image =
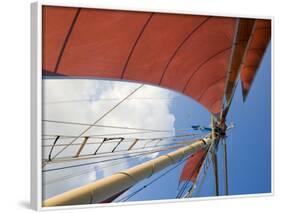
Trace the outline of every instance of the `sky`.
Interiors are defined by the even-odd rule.
[[[242,103],[241,88],[240,84],[233,101],[233,105],[230,111],[229,117],[232,119],[236,126],[231,133],[231,138],[229,144],[229,153],[230,163],[229,167],[230,185],[230,189],[233,194],[263,193],[271,191],[271,46],[269,46],[265,54],[246,102]],[[236,173],[241,173],[235,179],[234,177]]]
[[[229,194],[234,195],[260,193],[267,193],[271,191],[271,57],[271,46],[266,52],[246,102],[243,103],[241,87],[239,82],[228,116],[227,123],[234,123],[235,127],[229,131],[227,139],[229,183]],[[210,122],[210,113],[198,103],[187,97],[178,93],[161,88],[145,85],[126,101],[119,106],[97,124],[105,125],[121,126],[165,130],[171,130],[170,132],[137,134],[135,130],[125,130],[94,127],[82,135],[96,135],[118,133],[135,133],[127,136],[127,143],[118,147],[119,151],[128,148],[135,138],[150,138],[171,136],[180,133],[175,130],[184,129],[189,133],[191,125],[201,125],[208,126]],[[126,96],[136,89],[141,84],[95,80],[76,79],[70,80],[44,79],[44,100],[43,119],[51,121],[68,121],[82,123],[92,123]],[[43,169],[43,199],[50,197],[109,175],[158,156],[159,152],[136,159],[123,160],[117,165],[106,163],[97,163],[92,165],[53,171],[44,171],[62,167],[66,163],[59,163],[52,165],[48,165]],[[183,164],[182,164],[128,200],[129,201],[172,199],[178,194],[179,178]],[[72,136],[79,135],[86,127],[82,125],[73,125],[43,121],[43,138],[51,140],[44,140],[43,145],[51,145],[56,135],[65,135]],[[206,177],[199,191],[194,192],[194,197],[214,196],[214,180],[211,165],[207,171]],[[115,201],[121,199],[149,182],[154,178],[164,173],[165,171],[151,178],[143,181],[132,188]],[[218,155],[219,161],[219,181],[223,183],[222,146],[219,145]],[[78,146],[74,146],[62,152],[60,158],[75,154]],[[99,146],[91,144],[85,147],[82,154],[90,154]],[[106,152],[112,150],[113,144],[101,148],[99,152]],[[43,157],[47,158],[50,151],[50,147],[43,149]],[[58,143],[70,143],[74,138],[65,138]],[[148,141],[143,140],[136,148],[142,148]],[[55,147],[52,154],[56,155],[62,147]],[[101,142],[102,138],[95,138],[90,142]],[[220,183],[220,193],[224,194],[224,186]],[[170,139],[162,142],[168,144],[174,143]],[[83,163],[91,163],[93,159],[83,160]],[[80,138],[73,143],[80,143],[84,140]],[[148,97],[155,97],[160,99],[141,99]],[[158,141],[149,141],[154,146]],[[71,162],[66,165],[74,165],[78,163]]]
[[[125,96],[133,91],[140,86],[140,84],[103,81],[85,80],[44,80],[44,112],[43,119],[51,121],[67,121],[83,123],[92,123],[116,104]],[[132,143],[134,138],[145,138],[166,137],[174,135],[174,125],[175,119],[174,115],[170,113],[169,107],[171,103],[170,97],[172,94],[167,90],[149,86],[144,86],[134,94],[133,99],[129,99],[113,111],[98,123],[100,125],[106,125],[145,128],[161,130],[170,130],[170,132],[155,132],[151,133],[140,131],[93,127],[83,135],[104,135],[118,133],[139,133],[137,134],[127,135],[126,143],[122,143],[116,151],[128,148]],[[43,197],[46,198],[55,195],[113,173],[122,170],[139,162],[136,158],[135,162],[130,161],[130,165],[126,162],[120,165],[108,168],[98,172],[99,167],[110,166],[109,163],[76,168],[57,171],[43,172],[43,179],[45,183]],[[64,124],[43,121],[43,138],[52,140],[43,140],[43,145],[51,145],[56,135],[70,136],[77,135],[85,129],[85,126]],[[80,155],[85,155],[93,153],[97,148],[98,144],[86,145]],[[77,146],[66,148],[59,157],[72,156],[77,152]],[[103,145],[99,152],[106,152],[112,150],[115,144]],[[43,148],[43,158],[46,159],[50,152],[51,147]],[[70,143],[74,138],[64,138],[59,140],[57,144],[64,143]],[[139,142],[134,148],[138,149],[142,148],[148,141],[144,140]],[[44,169],[50,169],[63,166],[60,163],[59,164],[47,165]],[[159,153],[153,153],[147,157],[143,157],[142,161],[156,157]],[[56,145],[52,153],[55,155],[63,148]],[[143,97],[152,97],[163,98],[158,100],[137,99]],[[54,181],[66,176],[72,176],[76,174],[77,176],[59,181]],[[89,142],[102,142],[100,137],[95,139],[89,139]],[[73,143],[81,143],[83,139],[79,139]],[[82,162],[84,163],[94,161],[91,159]],[[156,141],[151,144],[158,143]]]
[[[227,123],[234,123],[235,128],[231,129],[228,135],[227,141],[228,161],[229,195],[238,195],[262,193],[271,193],[271,97],[271,46],[269,45],[263,59],[247,99],[243,104],[242,93],[242,88],[240,82],[237,88],[227,119]],[[175,128],[191,125],[189,119],[192,120],[191,123],[206,125],[210,122],[210,117],[202,107],[183,96],[172,104],[172,113],[176,116]],[[158,192],[158,199],[173,199],[177,193],[173,192],[177,186],[172,180],[179,177],[179,173],[182,167],[178,167],[177,171],[166,176],[156,183],[152,185],[147,189],[151,194],[143,192],[135,196],[130,200],[135,201],[145,199],[148,195],[149,199],[153,199],[153,192]],[[212,167],[210,166],[200,191],[193,194],[195,197],[214,196],[215,191]],[[224,194],[223,175],[223,160],[222,145],[219,145],[218,155],[219,161],[219,168],[220,194]],[[165,184],[169,181],[169,185]],[[167,186],[163,189],[163,185]]]

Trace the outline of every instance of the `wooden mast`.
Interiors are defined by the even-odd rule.
[[[212,137],[214,140],[214,146],[212,146],[211,152],[211,156],[213,168],[215,183],[215,195],[218,196],[219,196],[219,186],[218,169],[218,164],[217,155],[216,144],[217,144],[219,139],[217,139],[215,128],[216,128],[216,121],[214,116],[212,115],[211,114],[211,119],[212,133]]]
[[[133,186],[137,183],[145,179],[150,177],[156,173],[166,168],[171,165],[175,164],[189,155],[194,153],[203,148],[210,146],[210,145],[217,139],[211,136],[207,136],[206,138],[196,141],[194,143],[184,147],[177,150],[161,156],[149,161],[133,167],[121,172],[116,173],[110,176],[96,181],[66,192],[48,199],[43,202],[43,206],[46,207],[56,206],[84,204],[99,203]]]

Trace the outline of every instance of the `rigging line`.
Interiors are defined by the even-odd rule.
[[[149,140],[150,141],[154,141],[159,140],[159,144],[162,141],[166,141],[169,139],[171,139],[171,141],[175,141],[185,139],[189,139],[196,136],[202,135],[203,133],[202,134],[186,135],[187,136],[177,137],[169,137],[161,139],[162,138],[157,139],[151,138],[143,139],[145,138],[124,138],[123,144],[131,143],[133,141],[131,140],[145,141]],[[82,144],[82,142],[78,142],[80,143],[74,143],[70,145],[67,143],[61,143],[55,145],[57,146],[68,146],[66,145],[73,146],[78,146]],[[86,143],[88,144],[99,144],[102,142],[100,141],[93,141],[91,142]],[[45,148],[53,146],[52,145],[52,144],[46,143],[48,144],[44,144],[41,146]],[[107,141],[106,144],[110,144],[118,142],[117,141]],[[104,139],[104,137],[96,137],[92,139]],[[88,136],[84,136],[86,137],[81,137],[81,139],[90,138],[92,138]],[[48,140],[53,140],[57,138],[55,138],[48,138]],[[70,139],[68,138],[60,138],[63,139]],[[115,140],[115,138],[113,139]],[[157,143],[158,145],[158,142]]]
[[[181,144],[191,142],[194,140],[186,141],[182,142],[183,139],[175,139],[170,141],[170,140],[165,139],[160,141],[156,141],[155,139],[156,143],[154,145],[142,147],[141,148],[131,149],[134,147],[129,147],[128,150],[119,150],[114,152],[114,153],[122,151],[127,151],[131,150],[134,151],[145,148],[153,148],[158,147],[175,144]],[[87,145],[98,145],[102,142],[87,142]],[[123,145],[125,143],[131,143],[133,144],[137,140],[138,143],[139,139],[135,139],[133,143],[131,142],[133,141],[123,141]],[[48,144],[46,145],[42,145],[43,150],[45,148],[52,147],[52,144]],[[104,144],[109,144],[113,143],[114,144],[118,143],[118,141],[109,141]],[[71,146],[80,146],[84,143],[77,143],[75,144],[71,144]],[[63,146],[69,145],[67,144],[56,144],[56,147]],[[57,158],[55,159],[59,159],[61,158]],[[86,136],[85,138],[87,138]],[[151,141],[153,141],[152,139]],[[89,155],[91,155],[90,153]],[[165,143],[162,143],[163,142]]]
[[[78,157],[80,158],[73,158],[73,156],[69,156],[64,158],[57,158],[56,161],[53,161],[52,164],[57,163],[67,162],[71,162],[81,160],[85,160],[103,158],[109,158],[113,157],[126,155],[133,154],[143,153],[149,151],[159,151],[155,149],[134,149],[136,150],[126,151],[121,151],[123,152],[116,151],[115,153],[109,152],[104,153],[92,154],[82,155]],[[175,147],[170,145],[168,146],[161,146],[162,148]],[[160,145],[159,147],[157,148],[160,148]],[[162,149],[160,149],[160,150],[161,151]],[[45,158],[44,160],[46,161]],[[182,147],[181,145],[180,147]],[[139,151],[140,150],[142,151]]]
[[[88,168],[87,169],[80,171],[79,174],[72,174],[64,176],[63,177],[48,181],[49,182],[44,183],[44,185],[52,184],[56,182],[64,180],[69,179],[83,175],[89,173],[93,172],[94,171]],[[127,163],[128,160],[133,160],[138,158],[140,156],[133,156],[132,158],[128,159],[121,159],[116,163],[110,164],[102,167],[94,168],[96,170],[94,170],[95,172],[100,171],[103,169],[114,166],[119,165],[126,163]],[[147,154],[143,154],[146,155],[150,155],[154,153],[149,153]]]
[[[79,102],[77,103],[84,102],[103,101],[110,101],[119,100],[123,98],[102,98],[100,99],[79,99],[67,100],[55,101],[51,101],[43,103],[44,104],[48,104],[46,105],[53,104],[72,103]],[[129,98],[128,101],[135,100],[167,100],[171,100],[178,99],[175,97],[137,97],[133,98]]]
[[[147,153],[141,153],[142,154],[133,155],[129,155],[121,157],[108,159],[99,161],[92,162],[80,164],[68,166],[61,167],[55,168],[50,169],[42,170],[42,172],[46,172],[57,171],[67,169],[79,167],[84,166],[94,165],[95,164],[108,162],[122,159],[125,159],[138,156],[140,157],[144,155]],[[155,152],[150,152],[146,154],[148,154],[151,154]]]
[[[188,193],[187,192],[185,196],[184,194],[184,198],[189,197],[191,197],[193,192],[194,192],[194,190],[196,187],[197,183],[199,179],[200,174],[202,170],[204,167],[209,155],[211,148],[211,146],[209,146],[208,150],[202,164],[201,165],[199,169],[198,176],[197,176],[195,181],[189,190]]]
[[[179,192],[176,197],[177,198],[181,198],[183,194],[186,190],[188,185],[189,185],[190,181],[186,181],[182,187],[181,188]],[[198,162],[198,163],[190,175],[191,176],[187,179],[191,179],[197,170],[200,166],[200,162]],[[191,185],[188,191],[192,188],[192,185]]]
[[[145,149],[139,148],[141,149],[136,149],[129,151],[128,150],[124,151],[120,150],[120,152],[118,151],[114,152],[116,153],[109,152],[97,154],[96,155],[90,154],[84,155],[80,155],[79,158],[73,158],[73,156],[69,156],[60,158],[58,158],[49,163],[55,164],[53,163],[71,162],[81,160],[86,160],[98,158],[109,158],[113,156],[115,157],[117,156],[130,155],[135,154],[144,153],[152,151],[156,151],[157,152],[170,149],[179,148],[187,144],[185,143],[176,143],[180,145],[176,146],[174,144],[170,144],[159,146],[158,149],[153,149],[154,147],[150,146],[153,148],[151,149]],[[44,161],[46,161],[45,158]],[[143,151],[138,151],[141,150]]]
[[[135,139],[132,144],[131,144],[127,150],[128,151],[132,150],[132,148],[136,145],[139,140],[137,139]]]
[[[122,135],[120,136],[127,135],[141,134],[154,133],[150,131],[140,131],[138,132],[131,132],[121,133],[117,133],[101,134],[93,135],[89,135],[90,138],[106,136],[117,136]],[[51,140],[55,139],[55,135],[44,135],[42,136],[47,136],[50,138],[43,138],[43,140]],[[74,138],[77,136],[61,136],[61,139],[65,139]],[[83,135],[82,137],[84,137]]]
[[[186,190],[188,186],[189,184],[190,186],[190,181],[186,181],[180,189],[177,195],[176,196],[177,200],[178,198],[182,198],[181,197]],[[193,174],[195,170],[191,173]],[[191,186],[190,187],[191,189]]]
[[[181,198],[181,197],[186,190],[187,186],[189,185],[190,181],[185,181],[184,185],[182,186],[177,195],[176,198]],[[188,180],[191,179],[197,170],[200,164],[200,162],[198,162],[198,163],[194,168],[188,179]],[[192,187],[191,185],[190,189]]]
[[[213,168],[214,178],[215,186],[214,184],[215,190],[215,195],[218,196],[219,196],[219,181],[218,166],[217,150],[218,149],[214,148],[211,154]]]
[[[198,169],[199,169],[198,174],[199,174],[201,167],[202,169],[203,162],[201,165],[202,160],[201,162],[200,160],[192,172],[189,178],[187,179],[190,180]],[[183,194],[186,189],[187,185],[188,185],[189,181],[186,181],[185,183],[179,192],[176,198],[180,198]],[[211,146],[209,146],[207,153],[206,157],[208,155],[209,150]],[[189,190],[191,190],[194,184],[193,183]],[[206,158],[203,160],[205,161]]]
[[[96,144],[98,145],[102,142],[97,142],[97,141],[95,142],[88,142],[87,145],[92,144],[92,145]],[[117,143],[117,141],[108,141],[104,144],[112,144]],[[69,145],[71,146],[78,146],[83,144],[81,143],[75,143],[73,144]],[[65,143],[61,144],[57,144],[56,146],[67,146],[68,144],[69,143]],[[53,145],[50,144],[45,144],[47,145],[42,145],[42,147],[49,147]],[[132,142],[126,139],[126,140],[122,142],[124,143],[128,143]],[[89,137],[82,137],[85,138],[91,138]],[[101,139],[103,139],[102,137]]]
[[[147,142],[143,144],[145,145],[142,146],[143,149],[148,147],[147,146],[147,145],[153,142],[157,142],[153,145],[155,146],[155,144],[156,144],[163,139],[154,139],[150,140],[146,141]]]
[[[55,179],[45,183],[43,184],[46,185],[54,183],[58,181],[60,181],[68,179],[75,177],[77,177],[94,171],[89,168],[86,169],[81,171],[80,170],[79,174],[72,174],[64,176],[60,178]],[[103,167],[93,168],[96,170],[94,170],[95,172],[99,171],[103,171],[101,170],[104,169],[114,166],[119,165],[126,163],[127,163],[128,160],[130,161],[139,158],[139,156],[134,156],[130,158],[129,159],[121,159],[117,161],[119,162],[113,163],[108,164],[110,165],[101,166]],[[148,155],[148,156],[153,154],[155,153],[144,153],[144,156]]]
[[[142,84],[135,89],[129,94],[119,102],[115,105],[109,110],[106,112],[98,119],[92,124],[95,125],[103,119],[110,113],[115,109],[121,104],[124,102],[130,97],[134,94],[145,85],[143,84]],[[74,138],[70,143],[70,144],[74,143],[77,139],[87,132],[92,126],[90,126],[88,127],[77,136],[79,137]],[[55,154],[53,158],[55,158],[60,154],[67,148],[69,147],[67,146],[66,146],[60,150],[60,151]]]
[[[79,147],[79,148],[75,156],[74,157],[76,158],[80,156],[80,154],[84,148],[89,138],[90,137],[85,137],[84,140]]]
[[[182,186],[177,195],[176,198],[181,198],[181,197],[186,190],[187,186],[189,185],[190,181],[185,181],[184,185]],[[198,163],[194,168],[188,179],[189,180],[191,179],[197,170],[200,164],[200,160]],[[192,157],[194,155],[193,153]],[[190,189],[192,187],[191,185]]]
[[[155,132],[147,131],[140,131],[138,132],[134,132],[120,133],[122,132],[118,133],[114,133],[102,134],[91,135],[87,135],[89,136],[87,137],[94,138],[113,136],[118,136],[129,135],[140,134],[153,133]],[[44,140],[51,140],[55,139],[56,135],[52,135],[50,134],[48,135],[43,135],[43,137],[49,137],[47,138],[41,138]],[[65,135],[61,135],[61,139],[69,139],[77,137],[78,136]],[[82,138],[86,136],[81,136],[81,138]]]
[[[235,86],[233,87],[231,97],[230,95],[230,100],[226,101],[225,99],[222,105],[221,110],[222,111],[220,119],[223,120],[225,120],[228,113],[228,111],[232,102],[232,100],[236,92],[237,87],[239,80],[239,76],[237,76],[237,78],[235,82]],[[256,22],[255,22],[252,27],[250,37],[248,39],[247,46],[246,44],[245,50],[247,50],[249,48],[251,41],[253,37],[254,31],[256,28]],[[245,55],[247,54],[244,54],[242,58],[241,64],[242,63],[243,65],[246,56]]]
[[[129,154],[135,154],[140,153],[144,151],[152,151],[156,148],[167,148],[172,147],[175,145],[186,145],[187,143],[191,143],[195,141],[193,140],[189,140],[191,141],[181,141],[173,143],[160,144],[156,146],[155,145],[149,146],[148,145],[145,149],[141,148],[124,150],[119,150],[114,152],[114,156]],[[87,160],[95,158],[106,158],[111,157],[112,153],[113,152],[103,152],[105,153],[100,153],[93,156],[93,154],[79,155],[79,157],[77,157],[73,158],[73,156],[69,156],[58,158],[48,163],[58,163],[75,161],[82,160]],[[44,164],[45,163],[49,161],[47,159],[43,159]],[[178,146],[181,147],[183,146]]]
[[[185,138],[187,137],[191,137],[188,135],[181,135],[177,137],[169,137],[158,139],[157,140],[153,138],[149,139],[142,139],[128,138],[124,138],[124,140],[122,140],[122,144],[127,143],[125,144],[133,142],[131,140],[136,141],[134,140],[141,141],[147,141],[144,148],[152,148],[164,146],[169,145],[177,144],[190,143],[194,141],[194,137],[193,139],[189,138]],[[84,143],[83,142],[81,143],[77,143],[69,145],[70,144],[56,144],[56,147],[63,146],[80,146]],[[105,145],[110,143],[115,144],[119,142],[117,141],[112,141],[116,139],[119,139],[120,141],[120,138],[113,138],[110,140],[106,141]],[[87,145],[99,145],[103,142],[87,142]],[[159,140],[156,144],[154,144],[151,146],[147,146],[148,143]],[[52,144],[45,144],[47,145],[42,145],[43,148],[47,148],[53,146]],[[119,152],[125,152],[130,150],[131,149],[127,150],[119,150],[114,152],[114,153]],[[199,134],[196,134],[190,136],[192,137],[202,135],[203,133]],[[136,148],[138,149],[134,149],[131,151],[135,151],[143,148]],[[87,138],[88,141],[89,137],[87,136],[82,138]],[[183,140],[188,140],[186,141],[181,141]],[[168,140],[168,139],[172,139],[173,140]],[[162,143],[163,141],[164,143],[164,144]]]
[[[122,157],[109,159],[98,161],[86,163],[74,165],[61,167],[50,169],[42,170],[42,172],[46,172],[62,170],[72,168],[76,168],[76,167],[92,165],[94,164],[107,162],[111,161],[115,161],[116,160],[130,158],[130,157],[138,156],[142,157],[146,152],[151,154],[153,153],[169,150],[179,148],[183,146],[178,146],[180,147],[174,147],[160,150],[154,151],[147,151],[143,153],[136,155],[131,156],[133,155],[132,154],[130,155],[124,156]]]
[[[58,181],[60,181],[73,178],[76,177],[89,173],[93,172],[93,170],[91,169],[94,169],[94,172],[101,171],[102,171],[102,169],[122,164],[127,163],[128,160],[134,160],[132,159],[137,158],[140,156],[133,156],[132,158],[128,159],[121,159],[116,163],[111,163],[108,165],[101,167],[95,168],[88,168],[84,170],[78,172],[80,173],[76,174],[71,174],[52,180],[49,181],[43,184],[46,185],[54,183]],[[146,155],[151,155],[151,153],[147,153],[149,154],[143,154]]]
[[[197,196],[199,194],[202,188],[202,187],[207,175],[207,170],[203,175],[203,176],[199,184],[197,191]],[[209,168],[208,166],[207,169]]]
[[[124,142],[124,138],[121,138],[120,140],[112,150],[111,152],[113,153],[113,151],[114,153],[117,148],[122,142],[123,140]]]
[[[160,132],[172,132],[183,131],[192,130],[192,128],[182,129],[176,129],[178,130],[170,129],[165,130],[153,129],[138,128],[130,127],[125,127],[119,126],[105,125],[91,124],[75,122],[62,121],[52,120],[48,120],[44,119],[41,121],[46,122],[54,123],[67,124],[73,125],[90,126],[94,127],[111,128],[118,129],[135,130],[143,131]]]
[[[52,158],[51,157],[52,152],[57,142],[60,137],[61,136],[57,136],[52,146],[51,147],[48,157],[48,161],[51,161]]]
[[[226,138],[223,139],[224,153],[224,170],[225,186],[225,195],[229,195],[228,184],[228,168],[227,153],[227,149]]]
[[[158,141],[157,144],[153,144],[153,145],[139,148],[133,149],[132,150],[132,145],[126,150],[118,150],[113,153],[112,152],[100,153],[96,153],[95,156],[100,155],[107,154],[111,154],[111,153],[115,155],[115,153],[123,153],[125,154],[131,152],[129,151],[134,152],[139,150],[143,150],[143,148],[147,149],[150,148],[156,148],[172,146],[178,144],[184,144],[191,143],[195,141],[195,139],[191,140],[183,141],[178,141],[173,142],[166,139],[167,140],[162,140],[159,142],[165,142],[164,144],[162,143],[160,145]],[[82,159],[88,156],[90,156],[93,154],[88,154],[86,155],[79,155],[80,158],[78,158],[76,157],[77,160],[80,160],[81,157]],[[99,144],[100,145],[102,143],[98,142],[87,142],[87,145]],[[56,158],[57,159],[61,160],[71,158],[73,158],[73,156],[66,156],[68,157]],[[82,143],[76,144],[72,144],[72,146],[77,145],[81,146],[84,142]],[[43,148],[52,146],[50,145],[43,145]],[[114,141],[115,144],[119,142],[118,141]],[[129,142],[133,142],[131,141],[125,141],[126,143]],[[109,141],[105,143],[113,143]],[[59,146],[59,144],[55,145],[58,146]],[[85,139],[87,138],[88,141],[88,139],[86,136]]]
[[[220,118],[221,120],[225,120],[231,105],[233,99],[235,94],[236,94],[235,92],[237,88],[239,82],[238,80],[235,84],[233,91],[234,91],[232,94],[228,103],[224,103],[223,102],[222,107],[221,111],[222,111]]]
[[[186,189],[190,182],[186,181],[182,187],[180,189],[177,195],[176,194],[176,198],[181,198],[181,197],[184,192],[185,190],[186,192]]]
[[[212,146],[211,144],[208,148],[207,153],[206,151],[206,155],[200,167],[198,172],[198,176],[197,176],[195,181],[191,187],[191,188],[188,193],[184,196],[184,198],[189,197],[191,197],[193,192],[194,192],[195,189],[198,181],[199,180],[200,172],[201,174],[203,167],[204,169],[204,164],[205,164],[210,153]]]
[[[232,77],[233,71],[230,69],[232,68],[234,55],[238,45],[239,45],[242,40],[237,37],[241,37],[238,34],[238,33],[241,29],[242,20],[239,18],[237,18],[236,21],[235,26],[234,35],[232,39],[232,46],[230,55],[228,61],[228,65],[226,71],[226,76],[223,95],[225,101],[226,99],[227,101],[227,94],[229,91],[230,82],[232,82],[231,75]],[[240,64],[243,64],[243,61],[240,61]],[[247,38],[245,41],[244,38],[244,42],[246,41],[247,42]],[[222,112],[223,108],[223,106],[221,110]],[[236,79],[238,76],[237,74]],[[224,106],[224,101],[223,104]],[[245,49],[244,50],[245,52]],[[235,84],[235,81],[234,82]]]
[[[151,146],[150,146],[145,149],[141,148],[137,148],[132,150],[122,150],[116,151],[113,153],[109,152],[97,154],[93,156],[93,154],[90,154],[80,155],[79,158],[73,158],[73,156],[69,156],[58,158],[55,159],[57,160],[53,160],[52,163],[58,163],[70,161],[79,160],[85,160],[89,159],[107,157],[116,156],[116,154],[117,152],[117,155],[132,154],[140,153],[139,150],[141,150],[141,152],[146,151],[151,151],[156,150],[154,145],[153,145]],[[158,145],[156,146],[161,150],[160,148],[178,147],[182,147],[182,145],[184,145],[189,144],[198,140],[199,139],[192,139],[194,140],[176,142],[174,143],[170,143]]]
[[[177,135],[171,136],[162,137],[150,138],[125,138],[123,139],[127,141],[123,141],[126,142],[131,142],[127,140],[135,140],[138,139],[139,141],[146,140],[157,140],[172,139],[188,137],[192,137],[197,136],[202,134],[204,133],[194,133],[192,134]],[[104,137],[94,136],[90,135],[92,136],[82,136],[78,138],[85,138],[85,137],[97,139],[104,139]],[[71,136],[63,138],[65,137],[64,136],[60,136],[60,139],[68,139],[74,138],[77,136]],[[73,145],[81,145],[81,143],[76,143],[74,144],[70,144]],[[109,141],[106,143],[115,143],[115,141]],[[46,139],[51,140],[55,139],[55,137],[53,138],[48,138]],[[66,144],[57,144],[57,146],[60,145],[68,145],[68,143]],[[99,144],[101,142],[95,142],[95,144]],[[50,146],[50,144],[46,144],[48,145],[42,145],[45,146]],[[108,138],[110,139],[110,137],[105,137]],[[113,138],[111,139],[115,139],[117,138]],[[119,136],[118,140],[120,138]],[[92,142],[91,142],[92,144],[94,143]],[[108,135],[103,135],[106,136]]]
[[[96,155],[99,150],[102,146],[108,139],[106,138],[104,138],[102,142],[98,145],[97,149],[95,150],[93,154]]]
[[[236,92],[236,88],[239,81],[239,76],[241,72],[241,67],[240,67],[237,74],[235,81],[233,82],[231,82],[235,84],[235,86],[231,88],[233,89],[231,90],[230,99],[228,100],[224,99],[223,106],[222,104],[221,110],[223,113],[221,117],[221,120],[225,120],[229,109],[232,101],[232,99]],[[251,42],[253,38],[254,32],[256,28],[256,22],[254,22],[251,27],[252,28],[250,34],[249,36],[248,34],[248,39],[244,40],[247,43],[245,47],[244,45],[244,52],[241,61],[239,62],[243,65],[245,60],[246,54],[247,56],[246,52],[250,47]],[[237,31],[235,36],[235,40],[238,34],[238,26],[242,20],[238,19],[237,20]],[[226,86],[225,88],[224,95],[226,91]],[[237,42],[241,42],[241,39],[240,41]],[[227,79],[228,81],[230,80],[228,79]],[[226,113],[225,111],[226,109]],[[229,76],[229,73],[228,74]],[[227,87],[227,84],[226,85]],[[224,114],[226,115],[223,115]]]
[[[126,196],[122,198],[118,201],[116,202],[124,202],[128,200],[138,193],[146,188],[163,177],[181,165],[189,158],[191,157],[189,156],[181,160],[175,165],[171,168],[165,172],[161,174],[157,177],[152,180],[148,183],[141,187],[137,190]]]

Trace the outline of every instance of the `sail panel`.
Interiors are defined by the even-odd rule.
[[[271,38],[271,21],[269,20],[256,20],[254,29],[249,45],[247,52],[245,56],[243,64],[241,70],[241,77],[240,75],[241,80],[243,96],[243,100],[245,101],[249,92],[251,86],[265,51]]]
[[[197,176],[198,176],[199,171],[202,164],[206,155],[206,150],[204,150],[202,149],[191,156],[186,162],[182,170],[180,178],[180,182],[185,181],[189,181],[193,182],[195,181]]]
[[[168,67],[171,60],[173,60],[173,55],[175,54],[176,48],[180,46],[183,41],[207,18],[203,16],[196,16],[188,18],[182,15],[177,15],[157,14],[157,13],[152,15],[151,19],[144,30],[132,54],[127,67],[124,68],[123,78],[128,80],[148,82],[154,84],[160,84]]]
[[[192,98],[216,115],[221,111],[223,101],[226,78],[231,54],[233,47],[237,18],[232,18],[160,13],[140,12],[94,9],[80,9],[72,8],[43,6],[43,75],[61,75],[73,77],[96,78],[103,78],[147,83],[171,89],[182,93]]]
[[[241,63],[245,54],[247,46],[253,30],[254,23],[255,23],[254,19],[250,19],[240,18],[238,22],[237,29],[237,33],[236,33],[234,41],[235,43],[234,47],[232,51],[232,55],[229,64],[229,66],[226,89],[225,93],[226,105],[229,105],[232,97],[235,90],[236,84],[238,78],[241,65]]]
[[[150,15],[149,13],[139,13],[120,11],[112,12],[108,10],[102,10],[82,9],[76,24],[75,28],[72,33],[64,53],[64,56],[61,61],[60,66],[57,72],[70,76],[93,76],[105,78],[119,78],[121,75],[127,59],[142,28],[145,24]]]
[[[42,57],[43,63],[43,70],[53,72],[55,71],[56,64],[68,32],[75,16],[78,10],[77,8],[70,8],[62,10],[60,7],[55,7],[49,6],[47,7],[43,7],[42,13],[43,19],[42,18],[43,24],[42,22],[43,45],[42,50],[43,48],[43,53]]]

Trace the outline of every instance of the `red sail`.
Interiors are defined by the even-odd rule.
[[[197,176],[198,176],[199,171],[202,164],[206,155],[206,150],[200,150],[189,158],[186,162],[182,170],[181,176],[180,177],[180,181],[189,181],[193,182],[195,181]]]
[[[235,45],[235,31],[238,18],[199,16],[191,15],[110,10],[43,6],[43,75],[59,75],[90,78],[102,78],[141,82],[168,88],[182,93],[192,98],[204,106],[215,115],[221,111],[223,101],[227,72],[232,50]]]
[[[254,28],[248,48],[248,50],[245,56],[245,60],[242,66],[241,71],[241,77],[243,96],[244,101],[245,101],[248,94],[261,61],[265,51],[267,47],[271,37],[271,21],[269,20],[256,20]]]

